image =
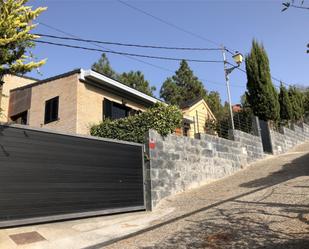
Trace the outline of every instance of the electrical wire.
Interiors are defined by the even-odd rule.
[[[176,47],[164,46],[148,45],[134,44],[115,42],[103,41],[86,39],[76,38],[67,37],[51,35],[41,34],[34,34],[42,37],[65,40],[76,41],[84,42],[89,43],[94,43],[112,45],[142,48],[158,49],[173,50],[179,50],[198,51],[220,51],[223,49],[221,48],[208,48],[188,47]]]
[[[138,58],[122,55],[123,56],[127,58],[132,60],[137,61],[146,65],[151,66],[158,69],[169,72],[172,71],[161,66],[148,62],[145,61]],[[41,22],[40,21],[40,25],[44,26],[50,29],[66,35],[80,39],[81,39],[80,37],[62,30],[58,28],[52,26],[48,24]],[[112,51],[112,50],[106,48],[101,45],[93,43],[92,44],[92,45],[100,48],[106,49]]]
[[[126,2],[121,0],[116,0],[120,3],[134,10],[150,17],[158,21],[176,29],[180,31],[188,34],[196,38],[198,38],[204,41],[206,41],[213,44],[217,46],[221,46],[219,43],[200,35],[193,32],[189,30],[183,28],[175,24],[165,20],[150,13],[145,11],[146,10],[141,9]],[[226,47],[223,48],[229,53],[233,55],[236,53],[234,52],[233,52],[229,49]]]
[[[100,52],[105,53],[109,53],[123,55],[138,57],[154,59],[165,60],[176,61],[180,61],[185,60],[189,62],[208,63],[223,63],[223,61],[219,60],[201,60],[197,59],[181,58],[167,57],[161,56],[157,56],[141,54],[130,53],[117,51],[112,50],[108,50],[98,49],[80,46],[65,44],[39,40],[34,40],[34,42],[58,46],[80,49],[84,50]]]
[[[147,65],[151,66],[160,70],[169,72],[174,73],[174,71],[170,69],[142,60],[138,58],[122,55],[130,59],[131,59]],[[80,39],[81,39],[80,37],[65,31],[50,25],[46,23],[40,22],[40,25],[44,26],[50,29],[66,35]],[[214,85],[224,86],[226,84],[224,83],[218,82],[211,80],[210,80],[203,78],[199,78],[203,81]],[[240,88],[246,88],[246,86],[240,85],[232,85],[233,87]],[[94,46],[106,49],[106,48],[98,44],[94,43],[92,43],[93,45]]]

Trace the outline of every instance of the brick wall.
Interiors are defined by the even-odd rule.
[[[2,110],[2,115],[0,115],[0,122],[6,122],[10,121],[8,113],[9,109],[9,104],[10,90],[30,84],[35,82],[35,80],[27,78],[21,76],[11,75],[5,75],[4,78],[4,82],[5,82],[2,89],[2,94],[0,103],[0,107],[3,111]]]
[[[76,73],[71,75],[38,85],[32,88],[31,105],[29,112],[29,125],[33,127],[41,127],[58,131],[76,133],[77,113],[77,87],[79,80],[79,75],[80,74]],[[53,98],[59,96],[59,120],[46,124],[44,124],[45,105],[45,101]]]

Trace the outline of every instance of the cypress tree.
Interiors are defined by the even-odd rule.
[[[280,119],[283,121],[288,121],[292,120],[293,116],[293,111],[292,106],[287,89],[284,87],[282,83],[281,82],[280,89],[279,97],[280,109]]]
[[[288,92],[292,107],[292,120],[295,122],[299,121],[303,119],[304,111],[304,102],[303,93],[298,89],[294,86],[290,86],[289,90]]]
[[[247,98],[250,105],[252,107],[253,113],[261,119],[266,121],[271,120],[275,121],[279,120],[280,114],[280,108],[278,98],[278,94],[275,88],[272,83],[269,64],[269,60],[266,52],[263,46],[257,43],[257,41],[253,40],[252,45],[251,52],[247,55],[245,60],[246,64],[247,80]]]

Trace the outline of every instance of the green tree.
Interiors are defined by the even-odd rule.
[[[223,114],[223,107],[221,103],[221,100],[219,92],[215,91],[212,91],[208,93],[206,98],[205,96],[205,101],[206,101],[209,107],[217,119],[221,119],[220,118]]]
[[[288,121],[292,120],[293,116],[293,111],[292,106],[287,89],[284,87],[282,83],[281,82],[280,89],[279,97],[280,111],[280,119],[283,121]]]
[[[160,91],[160,97],[164,99],[167,103],[171,104],[175,104],[179,106],[185,102],[185,101],[195,99],[201,97],[206,98],[207,93],[201,81],[196,77],[186,61],[182,60],[179,68],[171,78],[167,78],[163,84]]]
[[[110,63],[108,58],[105,53],[103,53],[98,61],[93,64],[92,66],[92,70],[103,74],[109,77],[119,81],[124,84],[129,86],[148,95],[153,96],[153,92],[157,89],[153,86],[150,86],[148,81],[145,78],[142,72],[140,71],[131,71],[127,73],[125,72],[121,74],[117,73],[112,67]]]
[[[247,84],[247,98],[250,105],[254,114],[264,121],[271,120],[275,121],[279,120],[280,114],[280,108],[278,99],[278,95],[275,88],[273,84],[272,84],[268,57],[266,52],[263,46],[257,43],[257,41],[253,40],[251,49],[250,53],[246,56],[246,60]]]
[[[148,81],[146,80],[145,79],[143,73],[140,71],[131,71],[127,73],[125,72],[118,76],[118,80],[124,84],[125,84],[131,87],[148,95],[153,96],[153,93],[156,89],[156,87],[152,86],[150,86]]]
[[[24,5],[29,1],[27,0],[0,0],[0,48],[1,46],[0,55],[0,84],[3,84],[3,76],[6,74],[23,74],[28,72],[41,66],[45,63],[45,60],[35,62],[33,56],[29,50],[35,46],[34,40],[40,37],[29,33],[37,26],[33,22],[46,8],[39,7],[34,10],[29,6]]]
[[[170,77],[168,78],[167,78],[161,87],[160,92],[160,98],[164,99],[168,104],[175,105],[179,105],[179,104],[182,100],[181,92],[180,89],[175,83],[171,77]]]
[[[309,113],[309,88],[306,88],[304,91],[304,109],[305,113]]]
[[[103,53],[98,61],[93,64],[92,66],[92,70],[93,70],[100,73],[105,75],[108,77],[115,79],[117,79],[118,75],[112,68],[110,64],[109,60],[106,55],[107,54]]]
[[[288,92],[290,100],[292,107],[292,120],[295,122],[300,121],[303,119],[304,113],[304,97],[302,92],[294,86],[290,86]]]

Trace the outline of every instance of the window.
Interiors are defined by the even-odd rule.
[[[26,125],[27,123],[28,111],[24,111],[26,112],[23,112],[19,114],[12,116],[11,119],[14,123]]]
[[[118,119],[124,118],[129,116],[130,114],[131,116],[132,109],[124,105],[117,103],[111,101],[107,99],[104,99],[103,104],[103,119],[105,118],[109,118],[113,120]]]
[[[58,120],[58,116],[59,102],[59,97],[56,97],[46,101],[45,104],[45,113],[44,124],[45,124]]]

